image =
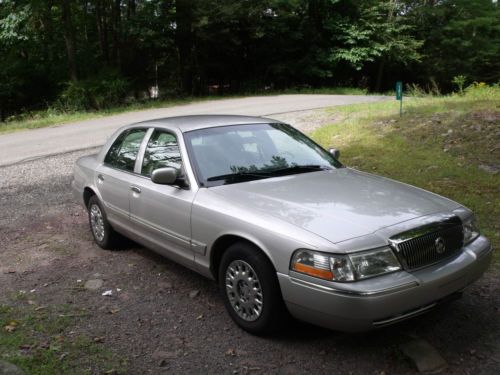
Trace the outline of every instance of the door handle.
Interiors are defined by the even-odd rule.
[[[140,188],[135,186],[131,186],[130,189],[135,193],[139,194],[141,193],[141,189]]]
[[[105,181],[104,180],[104,178],[102,174],[98,174],[97,179],[101,182]]]

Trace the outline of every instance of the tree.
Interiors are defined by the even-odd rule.
[[[76,58],[76,44],[73,25],[71,13],[71,8],[69,0],[61,0],[62,17],[63,33],[65,42],[69,68],[70,76],[73,81],[78,81],[78,70]]]
[[[126,95],[144,99],[149,88],[159,80],[161,95],[204,95],[210,86],[217,86],[219,94],[230,92],[260,91],[265,88],[314,87],[343,85],[368,87],[377,91],[392,88],[395,80],[424,84],[433,79],[444,91],[453,90],[452,77],[466,75],[469,81],[497,82],[500,78],[500,7],[491,0],[256,0],[248,1],[212,0],[0,0],[0,109],[2,120],[11,114],[54,105],[65,108],[99,108],[120,103]]]

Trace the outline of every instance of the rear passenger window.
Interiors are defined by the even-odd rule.
[[[151,136],[144,154],[143,164],[141,174],[149,177],[155,169],[167,167],[172,167],[177,169],[181,169],[181,157],[179,148],[176,137],[172,134],[161,130],[155,130]]]
[[[108,152],[104,160],[104,163],[116,168],[127,171],[133,172],[135,163],[140,146],[146,132],[146,129],[132,129],[123,132],[115,141]]]

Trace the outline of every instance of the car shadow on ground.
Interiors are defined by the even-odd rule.
[[[491,317],[484,313],[493,307],[484,299],[477,300],[480,292],[467,288],[461,297],[438,305],[433,309],[426,313],[398,323],[365,332],[345,332],[332,330],[297,320],[293,318],[288,319],[285,328],[261,338],[276,342],[303,342],[333,341],[354,349],[376,347],[383,345],[398,345],[407,341],[422,337],[433,337],[450,338],[454,336],[460,336],[461,341],[465,339],[470,347],[478,346],[484,336],[488,334],[492,324]],[[223,302],[219,295],[220,291],[215,281],[207,279],[199,274],[129,240],[124,249],[132,249],[137,254],[155,263],[163,265],[172,273],[176,273],[176,278],[184,278],[186,283],[194,286],[203,288],[202,292],[223,309]],[[230,321],[229,314],[226,319]]]

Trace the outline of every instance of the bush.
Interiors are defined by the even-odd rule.
[[[69,82],[60,95],[58,101],[58,106],[63,110],[67,111],[90,110],[90,109],[99,110],[116,106],[122,103],[127,93],[129,86],[129,81],[115,75],[105,75],[100,77],[74,82]]]
[[[456,85],[457,86],[459,90],[459,94],[462,95],[464,94],[464,87],[467,77],[464,75],[458,75],[453,78],[452,83]]]
[[[471,85],[464,89],[465,95],[468,99],[483,100],[496,100],[500,94],[500,84],[489,85],[483,82],[473,82]]]

